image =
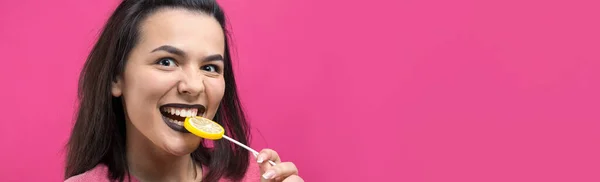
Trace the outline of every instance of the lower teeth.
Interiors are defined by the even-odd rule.
[[[183,125],[183,123],[184,122],[175,120],[171,119],[168,119],[168,121],[178,125]]]

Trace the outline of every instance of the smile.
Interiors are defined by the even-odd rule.
[[[176,104],[167,104],[160,107],[160,111],[163,120],[171,129],[182,132],[188,132],[183,126],[186,117],[201,116],[203,115],[206,109],[203,105],[198,105]]]

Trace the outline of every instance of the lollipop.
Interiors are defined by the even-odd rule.
[[[224,128],[217,123],[211,120],[198,116],[194,117],[187,117],[184,122],[184,128],[193,134],[199,137],[212,140],[218,140],[224,138],[248,150],[253,153],[256,158],[259,153],[255,150],[229,137],[224,134]],[[268,162],[272,165],[276,165],[274,162],[269,160]]]
[[[198,116],[194,117],[187,117],[184,122],[184,127],[190,132],[198,136],[206,139],[217,140],[221,139],[224,135],[224,128],[217,123],[208,119],[201,117]]]

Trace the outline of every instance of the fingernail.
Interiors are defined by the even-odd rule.
[[[275,172],[271,170],[268,171],[263,174],[263,178],[267,179],[271,179],[275,176]]]
[[[263,157],[259,155],[257,159],[258,164],[259,163],[262,163],[264,161]]]

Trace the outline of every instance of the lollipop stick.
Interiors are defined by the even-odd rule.
[[[255,157],[257,157],[259,153],[255,150],[235,140],[225,135],[223,135],[223,139],[224,138],[248,150],[253,153]],[[275,164],[277,163],[273,163],[275,162],[269,160],[268,162],[273,166],[277,165]]]

